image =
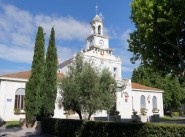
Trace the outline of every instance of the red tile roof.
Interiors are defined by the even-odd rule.
[[[30,79],[29,78],[31,75],[31,71],[23,71],[25,72],[20,72],[9,74],[1,75],[0,77],[14,78],[26,79]],[[57,73],[57,77],[60,78],[65,74],[62,73]]]
[[[15,78],[25,79],[29,79],[29,78],[31,75],[31,71],[23,71],[25,72],[20,72],[9,74],[1,75],[0,77]],[[159,91],[160,89],[150,87],[146,86],[136,83],[132,83],[132,89],[137,89],[152,90]],[[62,73],[57,73],[57,77],[60,78],[64,76],[64,74]]]
[[[154,88],[146,86],[136,83],[132,83],[132,89],[138,89],[151,90],[160,91],[161,89]]]

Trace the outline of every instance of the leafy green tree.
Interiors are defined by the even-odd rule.
[[[100,98],[102,103],[102,111],[103,109],[108,111],[108,113],[110,112],[117,113],[115,112],[119,113],[116,109],[116,94],[115,96],[117,85],[115,79],[112,77],[110,71],[107,69],[103,69],[100,76],[99,87],[100,92],[101,94]]]
[[[42,92],[43,96],[42,101],[43,104],[42,109],[43,113],[42,115],[46,117],[49,117],[54,115],[55,103],[57,91],[57,57],[57,52],[55,44],[55,33],[54,28],[52,28],[50,36],[49,45],[47,50],[46,59],[44,74],[44,80],[42,88]]]
[[[140,66],[136,69],[134,69],[132,76],[132,82],[134,82],[149,86],[154,87],[152,86],[156,85],[157,80],[161,78],[162,78],[162,76],[159,72],[155,71],[152,69],[148,67]]]
[[[135,24],[136,30],[130,34],[129,46],[129,50],[134,53],[133,54],[132,62],[136,62],[135,61],[140,59],[145,66],[150,66],[155,69],[160,70],[165,73],[175,74],[177,76],[181,77],[185,80],[185,25],[185,0],[134,0],[131,4],[131,21]]]
[[[43,29],[42,27],[38,27],[38,31],[36,37],[34,51],[34,55],[33,57],[31,75],[27,83],[26,82],[25,97],[25,109],[27,122],[30,123],[34,122],[34,118],[37,116],[41,115],[42,98],[41,89],[42,88],[41,85],[42,85],[44,76],[43,77],[44,65],[45,60],[44,57],[44,36]]]
[[[107,71],[109,70],[104,70],[100,73],[95,67],[92,67],[92,64],[89,63],[84,61],[82,56],[78,54],[75,59],[75,60],[72,65],[69,66],[68,74],[64,77],[62,78],[60,87],[62,92],[61,93],[63,98],[62,99],[62,103],[64,107],[65,110],[70,110],[74,111],[78,114],[80,119],[82,119],[82,113],[87,113],[88,115],[88,119],[90,119],[91,115],[95,113],[96,111],[101,110],[110,110],[114,104],[115,100],[115,90],[116,86],[114,78],[112,78],[110,72]]]
[[[148,86],[161,89],[164,91],[163,97],[164,107],[165,111],[170,110],[176,109],[181,106],[181,103],[184,98],[184,93],[185,93],[184,89],[180,83],[177,77],[173,77],[169,75],[164,75],[166,76],[160,75],[162,74],[153,70],[153,69],[141,66],[139,67],[133,71],[132,80],[134,82],[142,84]]]

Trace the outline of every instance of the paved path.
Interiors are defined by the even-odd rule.
[[[54,136],[44,135],[38,135],[35,130],[35,128],[24,128],[22,129],[19,127],[6,128],[5,126],[1,127],[0,128],[0,137],[52,137]]]

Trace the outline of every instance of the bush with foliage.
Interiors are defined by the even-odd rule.
[[[172,116],[177,116],[178,117],[179,116],[179,112],[172,112]]]
[[[43,133],[48,134],[54,135],[62,137],[75,137],[77,132],[78,131],[79,131],[83,123],[83,121],[79,120],[74,120],[64,119],[48,118],[42,118],[42,129]]]
[[[46,118],[42,118],[43,122],[42,126],[43,130],[43,133],[50,134],[62,137],[181,137],[185,136],[185,128],[183,125],[169,124],[171,125],[163,124],[142,123],[126,123],[106,122],[90,121],[74,120],[62,119]]]

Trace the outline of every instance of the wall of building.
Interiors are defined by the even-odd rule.
[[[161,92],[147,91],[142,90],[132,89],[131,84],[131,80],[122,80],[121,82],[127,86],[122,90],[118,91],[116,94],[117,99],[116,104],[117,110],[119,111],[122,119],[130,119],[133,111],[133,109],[138,112],[138,115],[140,115],[140,107],[141,109],[140,100],[141,96],[144,95],[145,97],[147,113],[148,117],[149,116],[153,115],[152,108],[153,110],[152,101],[153,96],[157,96],[157,107],[159,110],[159,115],[162,116],[164,115],[163,108],[163,99],[162,94]],[[25,81],[17,81],[5,80],[1,80],[0,85],[0,116],[3,120],[8,121],[14,120],[18,120],[21,118],[25,118],[25,114],[19,114],[19,115],[14,113],[15,92],[20,88],[25,88]],[[77,114],[73,115],[66,115],[64,110],[62,106],[60,109],[58,104],[61,97],[61,96],[58,89],[58,91],[55,106],[55,113],[54,117],[57,118],[75,118],[79,119]],[[102,110],[104,111],[99,111],[95,114],[91,116],[93,117],[106,117],[107,115],[106,111]],[[87,115],[83,115],[84,119]]]
[[[19,120],[21,118],[25,118],[25,114],[15,114],[14,111],[15,96],[15,92],[20,88],[25,88],[25,83],[24,81],[20,82],[21,81],[16,81],[2,80],[0,83],[0,118],[1,118],[6,121]],[[64,112],[63,108],[59,108],[58,103],[58,99],[61,97],[58,90],[57,97],[55,105],[55,113],[54,117],[57,118],[66,118],[65,114],[64,116]]]
[[[141,103],[140,99],[141,101],[141,96],[144,95],[145,97],[146,107],[147,111],[147,115],[149,116],[153,115],[153,111],[152,113],[153,107],[152,98],[155,96],[157,99],[157,109],[159,109],[159,113],[157,113],[161,116],[165,115],[164,114],[163,109],[163,102],[162,93],[160,92],[143,91],[141,90],[137,91],[139,90],[133,90],[132,93],[132,95],[131,95],[133,99],[133,109],[138,112],[139,115],[140,113],[141,105],[140,101]]]
[[[145,96],[145,100],[147,112],[147,116],[149,116],[153,115],[153,111],[152,113],[153,107],[152,98],[155,96],[157,99],[157,109],[159,109],[159,113],[156,113],[160,115],[160,116],[164,116],[163,107],[163,101],[162,92],[156,91],[139,90],[133,89],[132,88],[131,80],[124,80],[121,82],[126,85],[125,89],[116,93],[117,99],[116,106],[117,104],[117,109],[120,113],[122,119],[130,119],[133,114],[133,110],[137,111],[138,113],[136,114],[140,115],[141,103],[141,96],[143,95]]]
[[[100,51],[90,50],[92,51],[88,51],[83,53],[84,55],[85,60],[89,60],[88,61],[93,63],[93,65],[97,67],[101,70],[104,68],[110,69],[108,70],[113,74],[111,75],[117,79],[121,79],[122,75],[121,77],[121,65],[122,63],[120,59],[111,54],[109,54],[105,51],[103,52],[105,52],[102,56],[101,53],[98,52]],[[116,70],[113,69],[116,68]]]
[[[13,81],[6,80],[2,80],[1,83],[0,89],[1,87],[0,96],[0,116],[3,120],[7,121],[16,120],[20,120],[18,119],[23,118],[26,116],[23,114],[18,114],[20,115],[14,114],[14,107],[15,97],[15,93],[17,90],[17,89],[21,88],[25,88],[25,82]]]
[[[65,120],[66,116],[64,109],[62,105],[61,98],[62,100],[62,96],[61,96],[59,88],[58,88],[56,100],[55,104],[54,117],[55,118],[64,118]]]
[[[117,92],[117,110],[119,111],[122,119],[127,119],[131,118],[132,112],[132,103],[130,98],[131,98],[132,91],[131,86],[131,80],[127,79],[129,80],[125,80],[119,81],[122,83],[123,87],[124,90],[119,90],[121,91]]]

